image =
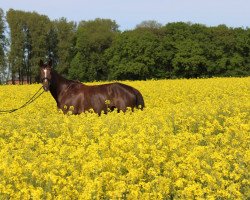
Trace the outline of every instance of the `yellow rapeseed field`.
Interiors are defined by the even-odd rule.
[[[146,107],[143,111],[139,110],[125,113],[110,113],[99,117],[93,113],[77,115],[64,115],[57,110],[55,101],[49,93],[44,93],[37,101],[26,107],[13,113],[0,115],[0,199],[132,199],[224,199],[250,199],[250,77],[246,78],[220,78],[189,80],[168,80],[123,82],[140,90],[144,97]],[[6,110],[21,106],[40,88],[41,84],[20,86],[0,86],[0,110]]]

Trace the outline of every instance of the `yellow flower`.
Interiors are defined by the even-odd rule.
[[[49,93],[45,93],[38,99],[30,105],[11,114],[0,115],[0,199],[127,199],[247,199],[250,195],[249,190],[250,142],[250,117],[249,113],[250,103],[250,77],[246,78],[223,78],[184,80],[156,80],[123,82],[140,90],[144,97],[146,106],[144,110],[135,110],[135,112],[120,113],[114,112],[99,116],[92,112],[75,115],[66,115],[57,110],[56,103]],[[0,108],[10,109],[19,107],[24,103],[41,87],[37,84],[17,86],[0,86],[0,104]],[[65,106],[65,109],[75,110],[72,106]],[[107,106],[112,102],[106,99]]]

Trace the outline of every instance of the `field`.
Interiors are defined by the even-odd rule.
[[[222,78],[187,80],[134,81],[125,83],[131,85],[140,90],[144,97],[146,107],[143,111],[137,110],[135,112],[119,113],[114,112],[100,117],[93,113],[82,114],[77,116],[71,115],[64,115],[57,110],[55,101],[49,93],[45,93],[36,101],[30,105],[14,113],[0,115],[0,199],[144,199],[246,199],[250,197],[250,77],[246,78]],[[36,84],[29,86],[0,86],[0,111],[22,106],[42,85]]]

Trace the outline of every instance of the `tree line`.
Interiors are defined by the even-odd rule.
[[[25,79],[28,83],[39,82],[39,74],[38,63],[40,59],[46,59],[51,58],[57,71],[66,77],[83,81],[106,80],[129,80],[173,78],[189,78],[223,76],[248,76],[250,73],[250,29],[241,27],[237,28],[228,27],[225,25],[210,27],[200,24],[178,22],[162,25],[155,21],[144,21],[136,26],[133,30],[120,31],[119,26],[114,20],[108,19],[97,19],[76,23],[63,18],[56,20],[50,20],[46,15],[42,15],[35,12],[27,12],[11,9],[5,14],[0,8],[0,84],[9,79],[14,80],[18,79],[22,83]]]

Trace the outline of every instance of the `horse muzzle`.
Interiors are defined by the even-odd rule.
[[[44,78],[42,81],[44,91],[47,91],[45,92],[49,91],[50,87],[50,80],[48,78]]]

